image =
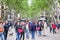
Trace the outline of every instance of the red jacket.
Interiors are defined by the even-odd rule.
[[[56,24],[52,24],[52,28],[56,28]]]

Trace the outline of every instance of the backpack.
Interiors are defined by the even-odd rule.
[[[35,31],[36,30],[36,26],[37,25],[33,24],[31,26],[31,31]]]
[[[41,24],[37,24],[36,30],[38,31],[41,30],[41,26],[42,28]]]
[[[36,30],[40,30],[40,27],[36,27]]]
[[[23,33],[24,32],[23,29],[19,28],[18,29],[18,33]]]
[[[1,26],[0,28],[0,32],[3,32],[4,30]]]

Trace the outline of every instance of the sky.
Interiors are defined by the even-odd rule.
[[[32,4],[32,0],[28,0],[28,6],[31,6]]]

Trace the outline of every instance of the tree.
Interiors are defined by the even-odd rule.
[[[5,2],[6,6],[7,6],[11,9],[13,9],[17,12],[15,13],[20,13],[22,17],[30,18],[34,18],[34,17],[39,15],[36,15],[40,13],[38,12],[45,10],[49,10],[50,11],[51,10],[50,7],[53,3],[54,0],[32,0],[32,5],[30,6],[28,6],[28,0],[2,0]]]

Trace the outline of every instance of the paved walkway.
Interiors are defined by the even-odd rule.
[[[46,37],[42,36],[37,36],[37,35],[36,33],[35,40],[60,40],[60,30],[59,33],[53,34],[49,32],[49,27],[47,30],[47,36]],[[16,40],[16,34],[15,36],[16,33],[13,34],[13,36],[9,36],[9,32],[8,35],[8,36],[7,40]],[[31,38],[31,34],[29,34],[29,39],[24,38],[26,39],[24,40],[33,40]],[[14,30],[13,31],[14,33]]]

